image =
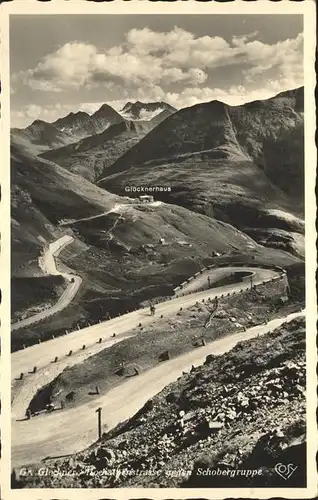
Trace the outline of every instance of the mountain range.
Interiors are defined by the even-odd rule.
[[[160,118],[165,119],[166,116],[161,113],[149,121],[130,121],[123,119],[118,123],[109,126],[104,132],[84,138],[77,142],[66,146],[50,150],[42,154],[42,156],[55,162],[73,172],[79,174],[93,182],[99,177],[122,155],[141,140],[146,134],[160,122]]]
[[[213,101],[182,109],[163,121],[109,167],[97,182],[100,186],[118,194],[123,194],[126,185],[135,186],[141,185],[170,186],[170,191],[156,193],[157,198],[227,222],[255,237],[261,244],[272,238],[274,245],[279,245],[291,251],[299,251],[299,234],[303,234],[304,174],[303,113],[303,87],[282,93],[270,99],[248,103],[241,106],[230,106],[218,101]],[[271,229],[280,231],[280,236],[277,231],[273,239]]]
[[[135,119],[139,121],[142,114],[146,116],[146,121],[150,121],[153,117],[152,127],[157,124],[171,114],[177,110],[164,102],[142,103],[138,101],[134,103],[129,102],[124,108],[123,116],[107,104],[103,104],[96,112],[91,115],[83,111],[71,112],[66,116],[58,119],[51,123],[46,122],[38,119],[24,129],[14,128],[11,131],[11,135],[14,142],[22,144],[32,152],[36,154],[62,147],[71,143],[75,143],[86,137],[102,133],[108,128],[113,125],[126,121],[126,116],[132,115]]]

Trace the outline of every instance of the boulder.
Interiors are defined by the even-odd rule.
[[[207,421],[207,426],[209,430],[213,432],[213,431],[217,431],[223,428],[224,424],[223,422],[213,421]]]
[[[116,458],[114,451],[109,448],[99,447],[96,451],[96,455],[95,453],[96,458],[105,458],[109,464],[110,463],[113,462]]]
[[[161,361],[165,361],[170,359],[169,351],[168,350],[163,352],[159,355],[158,359],[161,363]]]
[[[218,414],[217,417],[219,420],[223,421],[225,418],[225,414],[226,413],[222,412]]]

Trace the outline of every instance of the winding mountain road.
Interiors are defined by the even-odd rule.
[[[51,457],[78,452],[96,441],[96,408],[102,407],[104,429],[111,429],[121,422],[134,415],[145,403],[149,399],[159,392],[166,386],[177,379],[185,370],[189,370],[192,365],[202,364],[208,354],[220,355],[234,347],[237,343],[271,331],[282,324],[304,314],[303,312],[291,314],[284,318],[274,319],[266,325],[260,325],[245,331],[216,340],[199,349],[194,350],[176,358],[161,364],[137,377],[132,378],[101,396],[95,398],[79,407],[67,410],[57,411],[47,415],[41,415],[30,420],[12,421],[12,466],[16,468],[24,465],[38,462],[47,457]]]
[[[67,235],[62,236],[62,237],[50,244],[43,254],[39,259],[39,265],[43,272],[48,275],[61,275],[68,283],[66,288],[57,301],[53,306],[27,318],[11,325],[11,330],[14,331],[36,323],[61,311],[68,306],[75,296],[83,280],[78,276],[57,270],[55,259],[65,247],[74,241],[74,237]]]
[[[96,324],[82,329],[73,331],[66,336],[62,336],[27,348],[13,353],[12,356],[12,379],[16,378],[22,373],[27,373],[35,366],[38,368],[51,367],[51,363],[55,356],[64,357],[68,354],[71,349],[74,352],[80,349],[84,344],[87,346],[94,344],[101,338],[104,340],[109,339],[114,332],[116,336],[124,334],[130,331],[140,323],[144,326],[159,320],[161,315],[170,316],[178,312],[181,307],[189,307],[199,301],[229,293],[238,292],[241,290],[250,288],[250,284],[240,282],[232,284],[210,289],[171,299],[156,305],[156,313],[155,317],[150,316],[148,308],[137,310],[101,323]],[[215,272],[218,278],[220,270],[225,269],[230,275],[233,271],[242,270],[254,272],[253,284],[256,285],[279,276],[279,272],[271,269],[266,269],[251,267],[227,267],[225,268],[211,269],[209,274],[213,277]],[[96,351],[106,348],[103,343],[96,345]]]
[[[266,325],[258,326],[213,342],[199,349],[194,350],[168,362],[159,365],[135,378],[131,379],[101,396],[75,409],[67,409],[36,417],[28,421],[24,420],[25,410],[37,390],[54,379],[66,367],[79,363],[88,357],[126,338],[138,334],[138,323],[145,325],[159,321],[161,314],[166,318],[178,312],[180,307],[187,308],[198,302],[226,294],[236,293],[250,288],[250,283],[239,282],[174,298],[156,305],[156,314],[153,318],[147,309],[140,309],[109,320],[30,347],[12,354],[12,376],[13,380],[12,395],[12,462],[14,467],[40,460],[49,455],[57,455],[77,451],[88,445],[96,439],[96,419],[95,410],[99,405],[105,408],[104,422],[111,428],[132,415],[149,399],[181,375],[181,372],[193,364],[202,363],[208,353],[223,353],[241,340],[247,339],[275,328],[283,322],[297,316],[298,314],[274,320]],[[256,285],[279,277],[281,273],[277,270],[252,267],[240,267],[235,266],[208,270],[212,281],[227,273],[230,274],[236,271],[243,270],[253,273],[253,284]],[[67,244],[71,242],[70,237],[65,237],[50,248],[51,252],[46,254],[44,267],[54,273],[54,257]],[[202,284],[202,274],[190,282],[192,286]],[[36,373],[30,373],[34,366],[38,367]],[[24,373],[23,380],[18,380],[20,373]],[[74,426],[74,420],[81,424]],[[52,361],[58,356],[57,362]],[[116,332],[116,337],[111,336]],[[73,355],[68,355],[71,350]]]

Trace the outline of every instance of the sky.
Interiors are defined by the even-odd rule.
[[[128,101],[165,101],[177,108],[185,107],[215,99],[231,104],[242,104],[248,101],[270,97],[282,91],[303,85],[303,18],[299,15],[157,15],[70,15],[10,15],[10,73],[11,95],[11,127],[25,127],[37,118],[50,122],[73,111],[83,110],[92,113],[106,102],[118,110]]]

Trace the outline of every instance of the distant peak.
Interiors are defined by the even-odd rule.
[[[44,121],[40,119],[37,119],[33,121],[31,125],[38,125],[46,123],[45,121],[44,123]]]
[[[103,114],[108,113],[109,115],[109,113],[113,114],[117,113],[111,106],[105,103],[92,115],[94,116]]]
[[[89,116],[86,112],[82,111],[77,111],[79,112],[71,112],[66,116],[63,118],[66,119],[80,117],[89,117]]]
[[[45,127],[49,126],[51,125],[46,122],[42,120],[38,119],[34,120],[27,128],[40,127],[38,126]]]
[[[121,111],[124,111],[132,106],[134,104],[130,101],[129,101],[122,107]]]
[[[108,109],[112,107],[111,106],[105,103],[103,104],[102,105],[99,109],[100,110],[104,109]]]

